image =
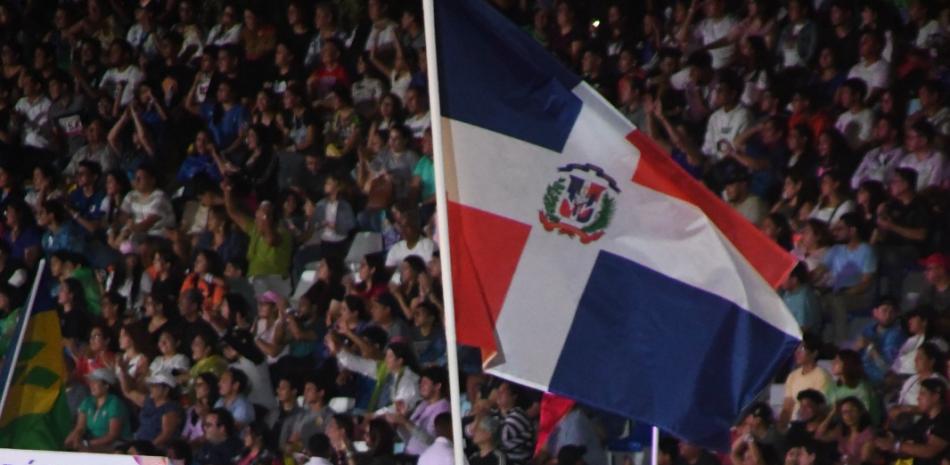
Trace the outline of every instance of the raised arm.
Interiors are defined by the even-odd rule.
[[[240,210],[235,204],[233,193],[233,186],[230,181],[223,181],[221,185],[224,196],[224,204],[229,217],[240,229],[246,233],[250,231],[251,228],[252,218]]]

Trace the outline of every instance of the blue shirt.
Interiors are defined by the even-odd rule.
[[[24,260],[25,251],[32,247],[41,247],[42,236],[39,230],[33,227],[26,227],[14,241],[9,231],[4,234],[4,240],[11,246],[11,257],[21,261]]]
[[[808,285],[801,285],[797,289],[790,291],[782,291],[781,295],[782,299],[786,306],[791,312],[800,326],[806,331],[813,331],[817,330],[820,324],[821,320],[820,306],[815,292]]]
[[[162,428],[162,417],[168,413],[176,412],[181,416],[181,409],[178,403],[173,401],[166,401],[161,407],[157,407],[151,397],[147,397],[139,415],[139,427],[134,436],[134,439],[139,440],[152,441],[161,434]]]
[[[193,154],[186,157],[183,161],[176,178],[180,183],[186,183],[194,178],[198,174],[203,173],[208,176],[211,180],[217,182],[221,180],[221,175],[216,164],[210,155],[200,154]]]
[[[230,412],[236,423],[247,425],[251,423],[255,420],[255,411],[250,401],[243,395],[239,395],[230,405],[226,404],[223,398],[219,398],[214,407],[217,408],[224,408]]]
[[[852,287],[860,283],[863,275],[872,274],[877,271],[877,257],[872,247],[866,243],[861,243],[853,251],[845,244],[835,245],[829,249],[823,259],[823,263],[828,269],[831,275],[831,286],[837,290]]]
[[[58,251],[67,251],[82,254],[84,250],[85,238],[80,227],[70,219],[62,224],[56,232],[48,231],[44,232],[42,238],[42,247],[44,252],[48,255]]]
[[[206,120],[211,137],[217,147],[221,149],[229,147],[235,140],[238,136],[241,130],[246,126],[249,119],[248,112],[242,105],[236,104],[232,106],[229,110],[222,109],[222,113],[220,119],[216,122],[214,116],[214,111],[216,104],[213,102],[205,102],[201,107],[201,116]]]
[[[895,322],[886,328],[880,326],[876,321],[868,326],[862,333],[862,337],[869,343],[869,347],[880,356],[880,360],[868,354],[872,352],[866,349],[861,353],[865,372],[869,379],[874,383],[882,382],[885,374],[897,356],[906,338],[900,324]]]
[[[101,218],[104,213],[100,208],[104,197],[104,193],[98,190],[94,191],[90,196],[86,196],[82,189],[77,188],[70,193],[67,200],[71,208],[78,212],[84,219],[95,220]]]

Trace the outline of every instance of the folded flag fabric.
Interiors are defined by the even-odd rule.
[[[0,390],[9,383],[0,414],[0,448],[8,448],[42,450],[61,450],[65,439],[72,427],[72,416],[67,403],[65,393],[66,372],[59,316],[50,291],[53,278],[43,271],[44,267],[41,261],[35,300],[31,309],[27,309],[18,325],[0,368]],[[19,340],[19,331],[22,324],[28,324],[23,340]],[[16,360],[12,358],[16,344],[20,345],[19,355]]]
[[[585,404],[653,424],[697,444],[720,448],[727,444],[730,424],[767,384],[775,369],[788,358],[801,337],[797,324],[773,289],[793,267],[795,260],[686,173],[593,90],[483,0],[434,1],[438,83],[453,281],[459,342],[481,347],[491,374],[580,401]]]

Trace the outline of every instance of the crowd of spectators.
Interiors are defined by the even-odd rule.
[[[69,369],[68,397],[76,422],[64,445],[71,450],[157,454],[196,465],[451,463],[451,430],[438,253],[425,43],[420,4],[411,0],[259,1],[173,0],[13,0],[0,3],[0,229],[0,336],[8,338],[42,257],[54,276]],[[801,260],[780,292],[806,333],[775,413],[768,403],[756,403],[737,423],[732,454],[724,457],[668,437],[661,442],[661,464],[810,465],[950,462],[950,413],[945,413],[950,306],[950,169],[944,150],[950,147],[950,2],[935,0],[650,0],[620,3],[537,0],[486,0],[553,53],[665,148],[684,169]],[[623,435],[611,417],[576,406],[536,451],[540,393],[482,374],[477,351],[462,350],[466,447],[470,464],[604,464],[610,439]],[[353,256],[377,239],[376,251]]]

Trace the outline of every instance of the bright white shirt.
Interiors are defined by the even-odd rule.
[[[848,74],[848,78],[857,78],[863,80],[867,86],[869,95],[875,89],[882,89],[887,88],[890,82],[890,74],[889,63],[882,58],[871,64],[863,60],[860,61],[852,67]]]
[[[698,25],[695,32],[697,37],[704,46],[726,37],[732,31],[736,24],[736,19],[729,14],[717,19],[713,18],[707,18],[701,21]],[[712,67],[717,70],[729,65],[734,54],[735,48],[733,44],[726,44],[728,45],[708,50],[712,59]]]
[[[448,439],[440,436],[436,438],[432,445],[430,446],[419,456],[417,465],[454,465],[454,455],[452,442]]]
[[[134,222],[138,223],[152,215],[157,215],[159,219],[152,226],[148,232],[149,235],[154,235],[159,236],[164,234],[164,230],[175,226],[175,217],[172,205],[166,194],[162,190],[156,189],[147,195],[142,194],[135,190],[130,191],[123,200],[120,210],[125,213],[130,215]]]
[[[99,87],[112,93],[113,98],[120,98],[120,105],[124,106],[129,104],[135,96],[138,85],[144,80],[145,76],[139,68],[133,65],[129,65],[125,69],[111,68],[105,72],[101,81]],[[120,84],[123,86],[121,95],[118,93]]]
[[[402,240],[393,245],[387,254],[385,265],[390,268],[398,266],[405,258],[411,255],[419,255],[424,261],[428,262],[437,248],[436,244],[431,239],[424,237],[420,237],[414,248],[409,248],[405,240]]]
[[[737,105],[732,110],[727,112],[724,108],[720,108],[713,112],[708,121],[702,150],[704,154],[719,160],[726,155],[720,151],[718,145],[719,141],[725,140],[732,144],[735,138],[748,127],[751,119],[749,111],[743,105]]]
[[[17,102],[14,108],[15,112],[20,115],[23,119],[22,144],[26,146],[44,149],[49,147],[50,143],[48,128],[48,115],[49,109],[52,103],[46,96],[40,96],[31,102],[26,96],[21,98]]]
[[[899,163],[898,167],[914,169],[917,173],[917,190],[919,191],[929,186],[939,186],[946,179],[947,173],[947,160],[941,152],[934,150],[924,160],[919,160],[915,154],[909,153],[904,156]]]
[[[846,111],[839,116],[835,124],[836,130],[843,135],[851,148],[856,148],[869,141],[872,135],[873,122],[873,112],[869,109],[865,108],[857,112]]]

